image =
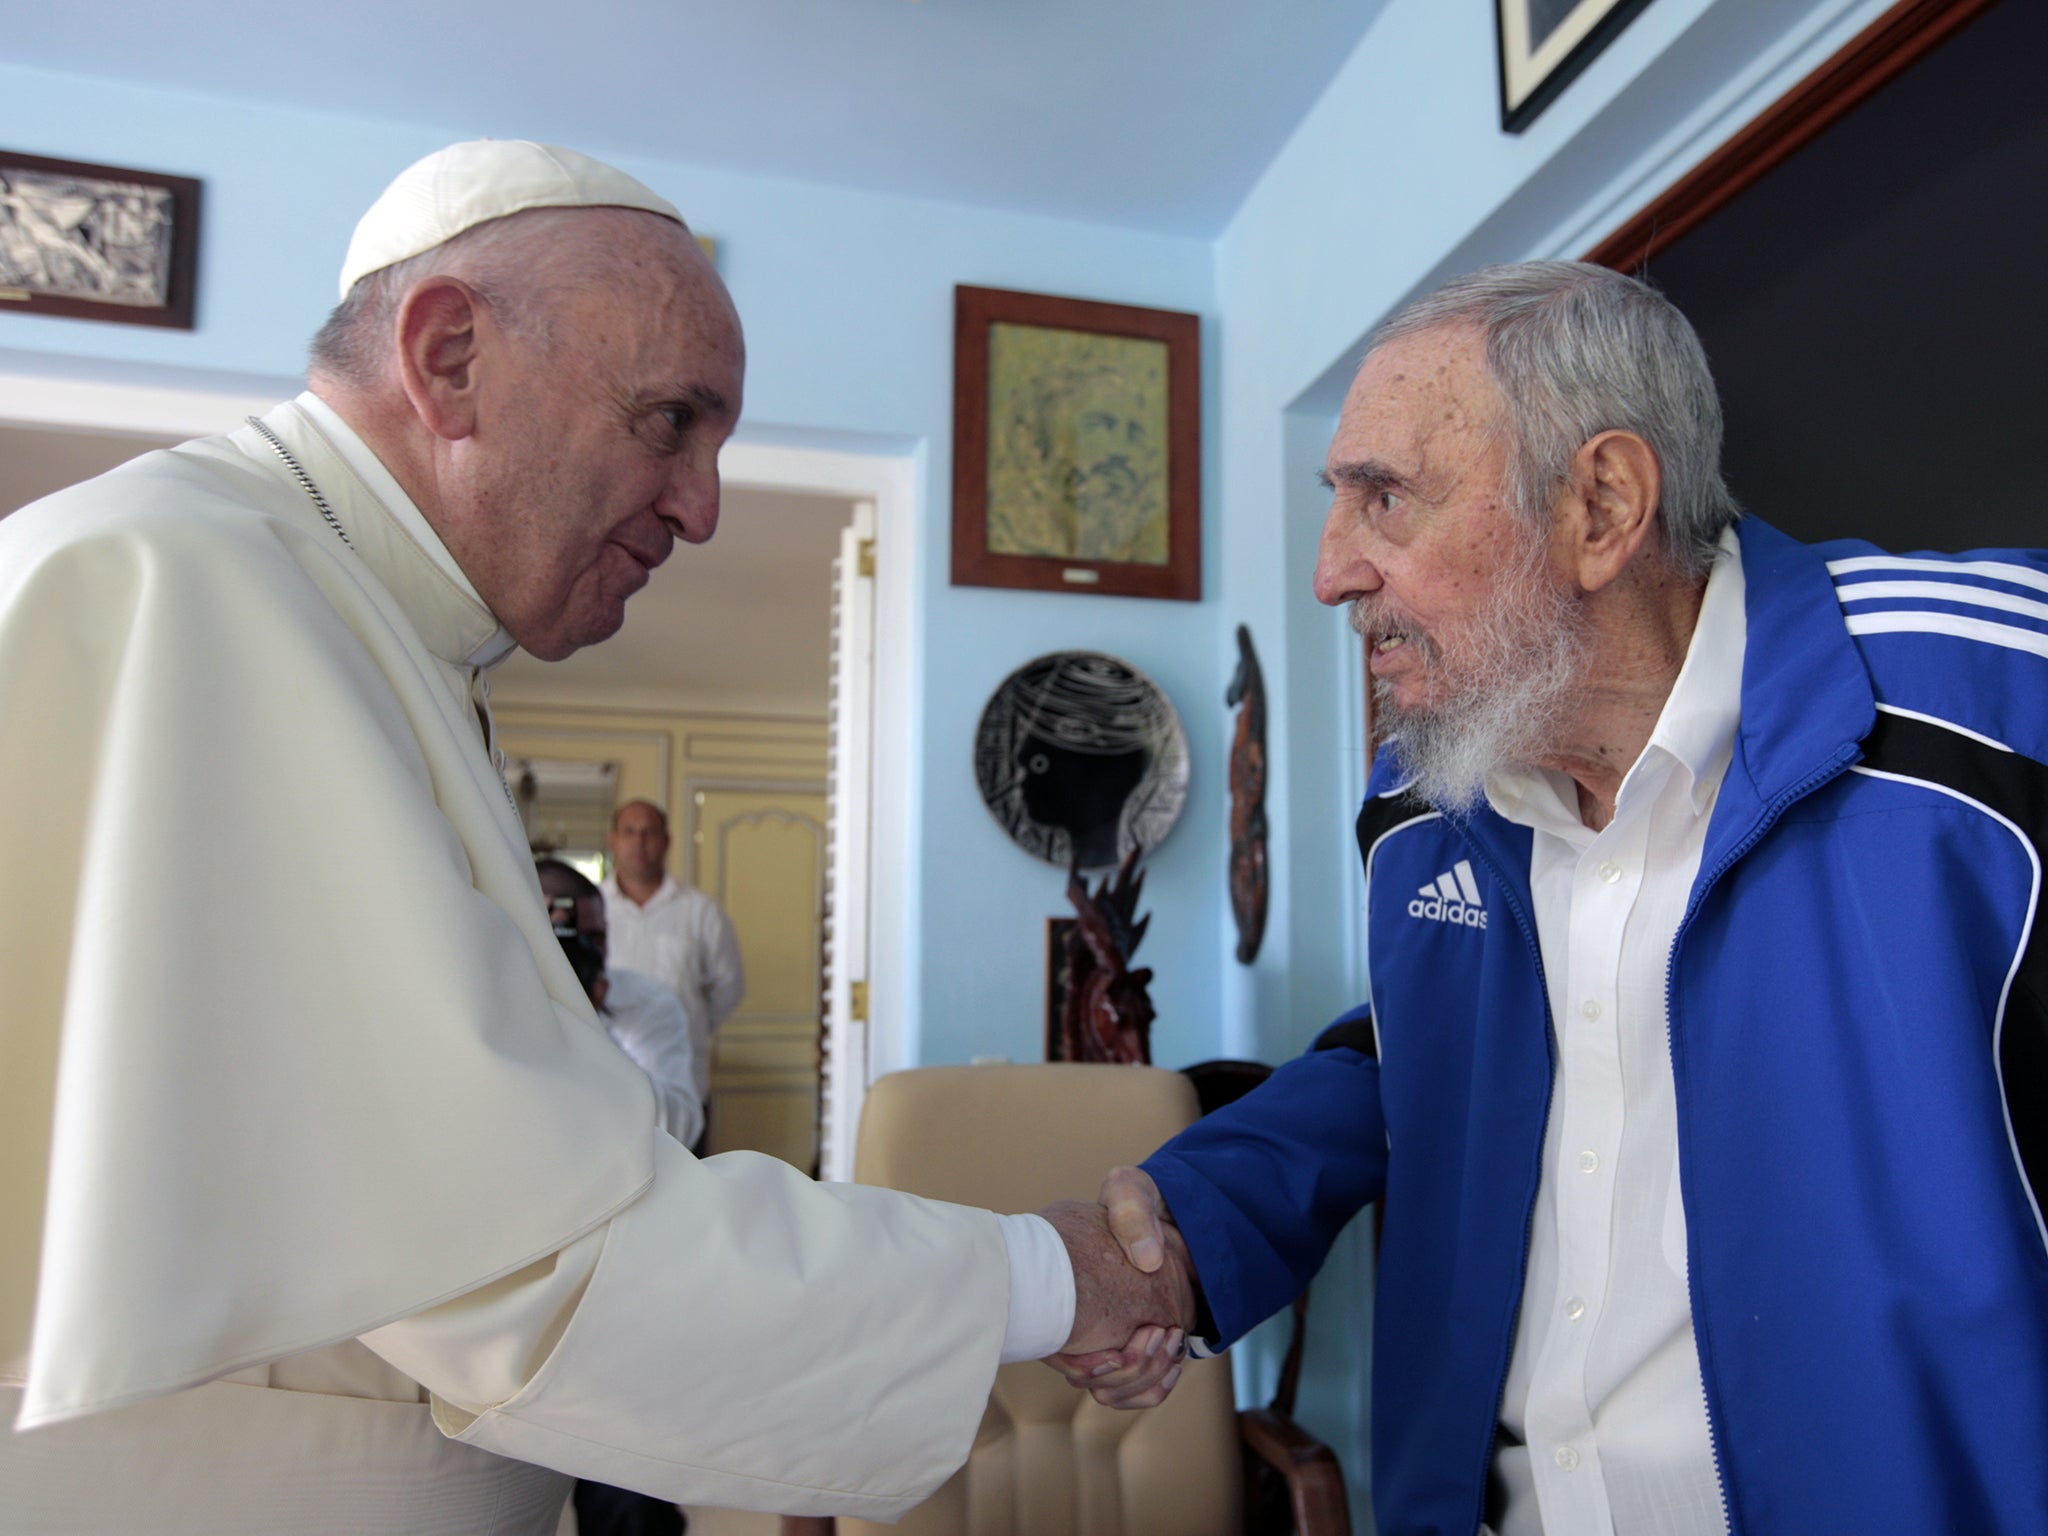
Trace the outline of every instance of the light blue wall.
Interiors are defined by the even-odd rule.
[[[1044,918],[1068,912],[1062,873],[1022,855],[996,828],[974,791],[970,751],[975,722],[990,691],[1014,666],[1048,649],[1095,647],[1119,655],[1157,679],[1181,709],[1195,769],[1190,812],[1150,861],[1145,907],[1154,916],[1140,959],[1154,966],[1158,1059],[1175,1066],[1206,1053],[1216,1034],[1216,934],[1222,902],[1222,690],[1215,605],[951,588],[948,580],[953,284],[970,283],[1201,312],[1214,347],[1210,243],[615,156],[620,164],[675,201],[698,230],[711,235],[748,331],[747,432],[779,440],[918,449],[924,492],[917,599],[927,644],[916,689],[921,867],[911,871],[925,1062],[963,1061],[978,1053],[1033,1059],[1042,1052]],[[304,343],[334,301],[334,276],[355,219],[399,169],[449,138],[438,129],[271,109],[0,66],[0,142],[15,150],[197,175],[205,183],[199,329],[180,333],[0,313],[0,349],[62,373],[115,363],[283,381],[300,373]],[[516,138],[523,125],[511,110],[473,131]]]

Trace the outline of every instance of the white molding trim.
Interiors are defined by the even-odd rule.
[[[279,396],[57,378],[0,371],[0,421],[64,430],[149,434],[183,439],[229,431],[241,426],[247,416],[266,412],[278,403]]]

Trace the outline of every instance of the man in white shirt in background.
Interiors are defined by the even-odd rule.
[[[609,956],[613,963],[656,979],[675,993],[691,1023],[696,1091],[709,1111],[712,1037],[737,1007],[745,995],[744,968],[733,923],[722,907],[707,894],[670,876],[666,863],[671,844],[667,815],[651,802],[635,799],[616,809],[607,843],[611,866],[601,885],[609,928]]]
[[[601,999],[592,998],[609,1035],[647,1077],[656,1094],[662,1128],[685,1146],[694,1146],[704,1127],[704,1108],[695,1082],[693,1041],[688,1017],[675,995],[655,979],[611,962],[605,904],[597,886],[567,862],[546,857],[536,861],[536,869],[558,936],[566,932],[587,941],[603,966]]]

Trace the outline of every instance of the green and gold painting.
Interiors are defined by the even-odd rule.
[[[1168,345],[1160,340],[1020,324],[998,323],[989,326],[986,538],[988,553],[1161,566],[1170,555]]]

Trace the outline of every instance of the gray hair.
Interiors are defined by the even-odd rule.
[[[309,343],[309,371],[360,389],[372,388],[383,376],[392,359],[395,321],[404,296],[422,279],[446,274],[459,277],[475,291],[501,326],[551,353],[556,339],[551,321],[557,307],[543,300],[552,293],[630,281],[632,225],[598,224],[593,220],[660,220],[682,232],[682,226],[653,213],[617,208],[543,208],[523,211],[479,224],[424,252],[361,277]]]
[[[1375,332],[1370,347],[1445,325],[1474,324],[1484,335],[1489,372],[1500,397],[1509,449],[1508,492],[1520,514],[1543,525],[1557,487],[1566,480],[1573,455],[1597,433],[1618,428],[1640,435],[1656,453],[1663,474],[1659,514],[1666,556],[1681,574],[1703,577],[1717,555],[1719,535],[1742,515],[1719,469],[1724,418],[1704,351],[1691,325],[1670,301],[1643,282],[1595,264],[1550,261],[1491,266],[1453,280],[1395,314]]]

